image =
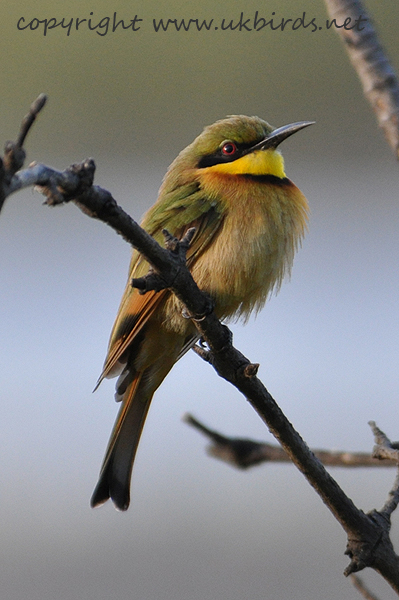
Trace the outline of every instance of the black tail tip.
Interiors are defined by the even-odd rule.
[[[125,486],[116,481],[111,483],[110,485],[106,482],[100,480],[97,485],[90,500],[90,506],[93,508],[99,507],[106,503],[110,499],[112,500],[117,510],[124,512],[129,508],[130,500],[130,492]]]

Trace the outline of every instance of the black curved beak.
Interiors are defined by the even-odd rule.
[[[248,149],[247,153],[259,150],[274,149],[278,147],[280,143],[298,131],[315,123],[310,121],[304,121],[283,126],[272,131],[265,139],[258,143],[254,146]]]

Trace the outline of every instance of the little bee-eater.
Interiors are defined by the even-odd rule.
[[[252,311],[258,311],[273,290],[278,290],[284,276],[290,272],[294,255],[306,229],[308,206],[306,198],[285,175],[283,158],[277,147],[283,140],[312,123],[300,122],[275,129],[259,117],[231,116],[205,128],[197,138],[177,156],[166,173],[156,202],[143,218],[142,227],[162,245],[164,228],[180,239],[190,227],[196,230],[187,253],[187,264],[198,286],[213,298],[216,314],[220,319],[247,318]],[[100,379],[119,375],[116,386],[116,399],[122,403],[108,446],[98,482],[91,500],[92,506],[99,506],[111,498],[118,509],[127,510],[130,500],[130,481],[134,458],[153,394],[178,359],[193,346],[198,337],[194,324],[182,315],[182,305],[168,289],[158,292],[150,291],[143,295],[131,286],[131,279],[144,276],[150,267],[141,254],[134,250],[127,284],[110,338],[108,352]]]

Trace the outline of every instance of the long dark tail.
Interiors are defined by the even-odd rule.
[[[118,414],[109,442],[97,485],[91,499],[91,507],[102,506],[110,497],[118,510],[124,511],[128,509],[130,501],[130,481],[135,456],[152,397],[141,383],[141,373],[136,373],[134,378],[129,384],[124,395],[121,408]]]

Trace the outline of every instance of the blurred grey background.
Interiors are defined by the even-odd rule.
[[[29,137],[27,165],[33,159],[61,169],[90,155],[97,161],[96,183],[108,189],[137,220],[154,201],[168,163],[208,124],[231,113],[257,114],[277,126],[300,120],[314,120],[318,123],[282,145],[287,173],[306,195],[312,208],[309,232],[295,262],[292,279],[247,326],[233,325],[235,345],[261,366],[259,375],[311,447],[371,451],[373,441],[367,423],[371,418],[394,439],[398,439],[399,374],[398,265],[399,244],[398,165],[387,146],[334,30],[190,31],[154,32],[152,18],[235,20],[260,16],[279,19],[303,16],[324,24],[327,15],[322,0],[247,2],[140,1],[72,0],[65,2],[21,0],[0,5],[1,92],[0,143],[14,138],[32,100],[43,91],[50,99]],[[9,198],[0,219],[0,376],[0,596],[8,600],[224,600],[351,599],[359,596],[342,574],[347,563],[344,532],[293,465],[261,466],[243,474],[204,455],[204,439],[180,421],[186,410],[226,434],[273,440],[245,399],[192,353],[173,369],[154,399],[137,458],[133,480],[131,509],[125,514],[117,513],[110,504],[94,511],[88,507],[117,408],[113,400],[114,381],[107,381],[92,395],[105,353],[109,334],[126,280],[130,248],[107,227],[84,216],[73,205],[51,209],[42,206],[42,196],[29,190]],[[363,510],[382,507],[395,472],[334,469],[332,474]],[[116,11],[118,19],[142,18],[140,31],[121,30],[102,36],[82,25],[80,31],[62,29],[17,31],[18,18],[93,18],[92,27]],[[395,69],[399,69],[399,6],[397,0],[367,2]],[[396,597],[384,582],[370,571],[364,579],[385,600]],[[392,536],[398,547],[397,515]]]

